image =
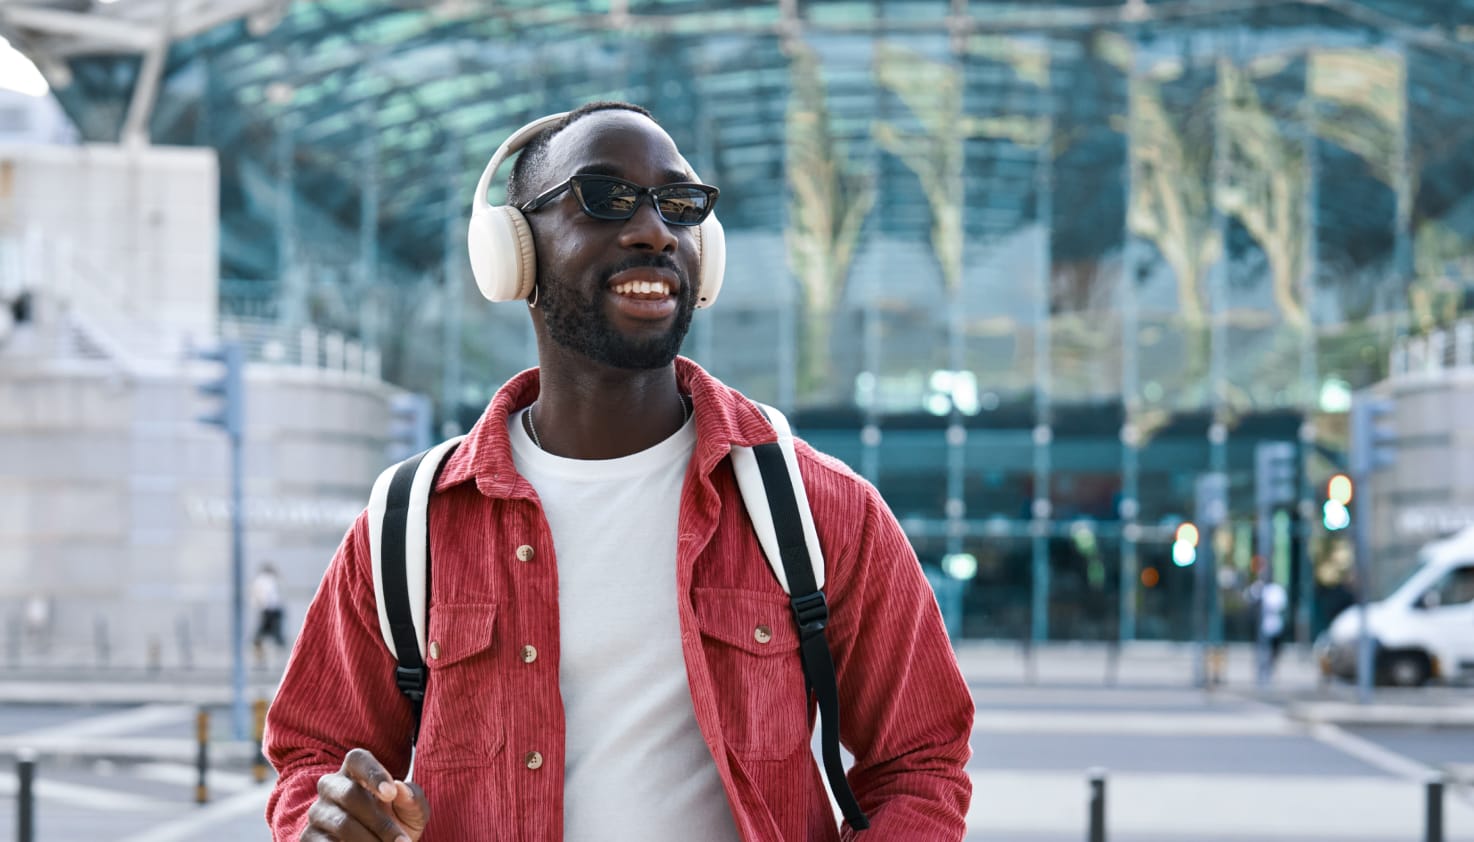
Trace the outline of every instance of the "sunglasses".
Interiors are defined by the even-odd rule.
[[[545,192],[521,207],[522,212],[531,212],[539,209],[571,188],[585,213],[594,218],[604,220],[628,220],[635,214],[643,198],[648,194],[661,219],[670,225],[695,226],[704,221],[713,209],[719,193],[716,187],[695,183],[674,183],[656,187],[645,187],[611,176],[577,173],[561,184]]]

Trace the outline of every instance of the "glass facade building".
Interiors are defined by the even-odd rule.
[[[685,352],[729,383],[790,412],[801,434],[877,484],[901,519],[964,635],[1029,639],[1244,638],[1252,633],[1242,595],[1258,552],[1290,588],[1301,638],[1320,626],[1314,570],[1330,553],[1319,515],[1325,478],[1343,466],[1349,393],[1380,379],[1397,340],[1449,324],[1466,309],[1474,258],[1474,6],[1467,3],[983,2],[976,0],[792,0],[710,3],[653,0],[365,2],[294,3],[267,33],[236,21],[181,40],[169,52],[150,126],[154,142],[212,146],[220,152],[222,313],[227,318],[346,330],[380,352],[389,378],[435,397],[445,429],[465,427],[504,378],[534,362],[531,330],[519,306],[479,304],[464,261],[464,234],[472,186],[494,148],[523,122],[594,99],[625,99],[649,106],[707,181],[719,185],[730,260],[720,302],[696,318]],[[135,57],[68,55],[71,85],[57,92],[88,139],[116,139],[141,65]],[[1285,442],[1295,449],[1296,499],[1276,507],[1268,544],[1255,547],[1255,449]],[[1204,532],[1201,563],[1182,565],[1171,549],[1179,524],[1199,519],[1201,476],[1227,478],[1225,524]]]

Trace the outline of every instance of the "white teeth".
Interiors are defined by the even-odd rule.
[[[664,283],[647,281],[630,281],[612,288],[617,294],[636,295],[667,294],[668,290]]]

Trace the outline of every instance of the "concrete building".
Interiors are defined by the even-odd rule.
[[[246,576],[269,559],[281,573],[290,630],[299,619],[326,564],[386,460],[386,440],[364,432],[389,429],[394,389],[380,380],[375,356],[340,337],[217,318],[218,178],[214,153],[207,149],[88,146],[0,146],[0,520],[0,611],[10,664],[222,664],[229,655],[232,585],[228,444],[223,433],[196,420],[209,406],[195,384],[217,375],[219,364],[192,359],[189,351],[234,338],[247,348],[244,498]]]
[[[1393,350],[1389,378],[1377,386],[1376,392],[1394,400],[1389,426],[1394,434],[1395,462],[1375,476],[1370,490],[1374,515],[1371,530],[1374,591],[1384,591],[1402,578],[1416,562],[1417,551],[1425,544],[1474,524],[1474,408],[1474,322],[1465,320],[1448,329],[1403,341]]]

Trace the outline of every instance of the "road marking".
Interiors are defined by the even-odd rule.
[[[1222,712],[1243,707],[1246,700],[1231,696],[1215,697],[1197,689],[1066,688],[1033,686],[1015,687],[971,687],[975,704],[982,708],[993,707],[1030,709],[1043,705],[1053,705],[1060,710],[1082,709],[1096,707],[1119,710],[1127,708],[1154,710],[1166,708],[1179,712]]]
[[[118,759],[129,758],[147,761],[171,761],[189,764],[197,756],[198,744],[193,738],[116,737],[77,738],[53,735],[40,737],[0,737],[0,755],[13,754],[22,749],[30,749],[44,755],[91,758],[106,757]],[[255,756],[257,750],[254,743],[231,741],[214,741],[209,744],[210,763],[247,760]]]
[[[69,783],[41,777],[33,783],[35,798],[58,802],[100,811],[148,812],[168,812],[177,810],[177,804],[145,796],[96,787]],[[12,773],[0,777],[0,795],[13,796],[18,792],[18,778]]]
[[[183,705],[149,704],[141,707],[89,717],[11,735],[10,739],[33,738],[48,739],[52,738],[75,739],[89,737],[114,736],[131,733],[168,724],[174,724],[188,721],[195,714],[195,708]]]
[[[1017,734],[1021,733],[1132,736],[1281,736],[1298,734],[1298,728],[1278,713],[1197,713],[1067,712],[981,711],[975,715],[974,732]]]
[[[1432,775],[1434,770],[1430,767],[1359,736],[1348,732],[1336,725],[1322,723],[1310,726],[1309,733],[1317,741],[1397,777],[1415,781],[1424,781]]]
[[[1120,773],[1110,773],[1106,785],[1108,831],[1111,838],[1191,840],[1303,839],[1367,842],[1415,838],[1423,823],[1423,789],[1415,783],[1378,776],[1308,776],[1245,774]],[[967,819],[969,832],[980,839],[1079,838],[1087,826],[1088,789],[1085,773],[1001,771],[972,772],[974,793]],[[1448,827],[1456,831],[1474,824],[1474,808],[1452,798],[1444,804]],[[1454,834],[1449,839],[1467,840],[1469,836]]]
[[[196,766],[162,763],[146,763],[127,767],[125,774],[129,777],[163,783],[188,787],[194,787],[198,782],[198,770]],[[255,786],[257,781],[249,774],[212,769],[207,770],[206,784],[211,791],[235,793]]]
[[[217,838],[208,832],[217,825],[253,813],[264,814],[265,806],[273,787],[269,782],[205,806],[183,818],[168,822],[126,837],[120,842],[196,842],[201,839]],[[262,839],[269,835],[263,818],[262,823]]]

